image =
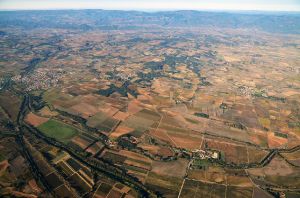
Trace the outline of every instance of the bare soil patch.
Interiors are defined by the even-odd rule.
[[[32,125],[36,127],[48,121],[50,119],[48,118],[42,117],[35,114],[31,112],[26,116],[26,120],[25,118],[26,122],[27,122]]]
[[[186,172],[186,168],[188,164],[188,160],[184,159],[179,159],[175,161],[165,162],[163,162],[153,161],[152,166],[152,172],[153,172],[159,175],[165,175],[169,176],[183,178]]]

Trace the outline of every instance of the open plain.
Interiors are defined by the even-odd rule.
[[[233,198],[237,197],[254,198],[285,197],[300,197],[300,39],[299,14],[271,14],[219,13],[188,11],[150,13],[129,11],[80,10],[54,11],[0,11],[0,197],[93,197],[97,198],[168,197],[182,198],[208,197]]]

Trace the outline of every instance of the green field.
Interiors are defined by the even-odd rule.
[[[74,128],[60,122],[54,120],[50,120],[38,126],[38,129],[46,135],[46,136],[54,138],[59,141],[66,143],[79,132]]]
[[[0,153],[0,162],[4,161],[6,159],[5,156]]]

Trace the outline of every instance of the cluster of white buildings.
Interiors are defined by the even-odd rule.
[[[25,91],[30,91],[44,89],[50,89],[48,88],[53,87],[57,86],[59,80],[62,76],[63,75],[62,71],[57,70],[57,71],[42,69],[37,69],[31,74],[23,76],[19,75],[12,77],[12,80],[18,83],[25,85]]]
[[[265,90],[257,90],[254,88],[252,88],[248,86],[242,85],[243,86],[239,86],[237,89],[238,94],[244,96],[252,96],[259,92],[263,97],[267,97],[267,91]]]
[[[193,156],[194,158],[207,159],[219,159],[219,152],[215,151],[207,150],[196,149],[192,151]]]

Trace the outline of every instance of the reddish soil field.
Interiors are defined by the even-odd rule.
[[[7,160],[5,160],[1,162],[0,165],[0,176],[4,173],[9,165],[9,164]]]
[[[258,148],[252,147],[248,147],[249,158],[249,162],[252,163],[257,163],[261,161],[268,153],[267,151],[256,149]]]
[[[77,104],[71,107],[70,106],[70,110],[71,110],[82,116],[83,118],[87,118],[96,114],[98,111],[96,107],[86,103],[82,102],[82,103]]]
[[[273,132],[269,132],[268,135],[268,144],[269,148],[278,148],[283,146],[287,144],[288,143],[288,139],[287,138],[283,138],[281,137],[275,136]]]
[[[41,193],[42,191],[38,186],[35,180],[33,179],[31,179],[28,183],[31,189],[36,193]]]
[[[300,166],[300,150],[290,153],[282,153],[280,154],[291,163],[297,166]]]
[[[150,130],[150,135],[160,140],[170,144],[170,145],[175,146],[176,146],[176,145],[172,139],[171,140],[167,133],[163,130],[157,129],[159,130]]]
[[[151,163],[152,161],[152,160],[146,157],[145,156],[138,153],[133,152],[125,150],[121,150],[120,149],[119,154],[127,157],[128,158],[134,159],[140,161],[147,163]]]
[[[182,148],[194,150],[192,149],[198,149],[200,146],[202,139],[203,138],[198,138],[187,135],[182,134],[168,134],[170,138],[174,141],[176,146]]]
[[[122,196],[122,192],[121,194],[120,192],[113,189],[112,189],[108,195],[107,198],[119,198]]]
[[[111,117],[116,114],[116,113],[120,110],[112,106],[112,104],[108,103],[103,104],[100,108],[101,110],[101,111],[105,113],[107,116]]]
[[[269,193],[259,188],[254,188],[253,196],[251,197],[256,198],[273,198],[273,196],[269,194]]]
[[[251,141],[255,144],[263,147],[267,147],[268,144],[267,135],[265,132],[259,131],[260,132],[252,133],[251,132],[249,139],[251,143]]]
[[[45,121],[46,123],[49,119],[50,118],[46,118],[39,116],[36,115],[31,112],[26,116],[26,120],[25,118],[26,122],[27,122],[31,125],[35,126],[36,127],[44,123]]]
[[[100,143],[98,142],[89,147],[86,151],[92,153],[94,156],[98,151],[99,153],[99,150],[103,148],[103,145]]]
[[[138,179],[141,183],[145,184],[146,179],[147,175],[142,173],[140,173],[136,171],[128,170],[128,174],[132,175]]]
[[[248,187],[252,187],[253,185],[250,179],[248,178],[250,177],[244,176],[228,175],[227,176],[227,184],[230,185],[235,186]]]
[[[142,110],[143,108],[139,106],[139,104],[140,102],[136,100],[131,101],[128,105],[128,111],[131,115],[136,113]]]
[[[300,171],[296,169],[295,169],[290,165],[283,159],[279,157],[275,156],[277,157],[273,158],[271,162],[266,166],[262,168],[256,168],[248,170],[249,173],[254,175],[257,176],[262,176],[266,175],[271,176],[291,176],[291,175],[296,173]]]
[[[166,147],[160,147],[159,151],[158,149],[158,154],[164,157],[169,157],[174,155],[174,152],[170,149]]]
[[[189,179],[200,180],[206,180],[206,172],[204,170],[190,169],[188,171],[188,177]]]
[[[130,166],[132,166],[140,168],[147,170],[150,170],[151,168],[151,164],[146,164],[142,162],[139,162],[128,159],[127,159],[123,162],[126,164]]]
[[[224,152],[225,156],[225,161],[228,162],[232,162],[237,164],[242,163],[248,163],[248,155],[246,145],[239,145],[232,143],[228,143],[216,140],[208,139],[206,139],[204,143],[205,146],[207,146],[207,148],[214,149]]]
[[[159,175],[164,175],[169,176],[183,178],[186,172],[186,168],[188,164],[188,160],[184,159],[179,159],[175,161],[165,162],[153,161],[152,166],[152,172],[153,172]]]
[[[117,127],[115,131],[110,134],[110,137],[113,138],[117,138],[121,136],[129,133],[133,131],[134,131],[134,129],[123,125],[121,125]]]
[[[124,121],[125,119],[126,121],[127,117],[131,114],[124,112],[118,111],[113,117],[113,118]]]
[[[29,194],[17,191],[13,191],[10,193],[14,196],[12,197],[16,197],[31,198],[37,198],[38,196],[31,194]]]
[[[138,148],[139,147],[145,150],[154,155],[156,155],[158,152],[160,148],[159,146],[147,144],[145,143],[140,143],[142,144],[138,144]]]
[[[90,145],[90,142],[87,141],[83,139],[78,136],[75,136],[72,140],[72,142],[76,144],[82,148],[83,149],[84,149]]]

